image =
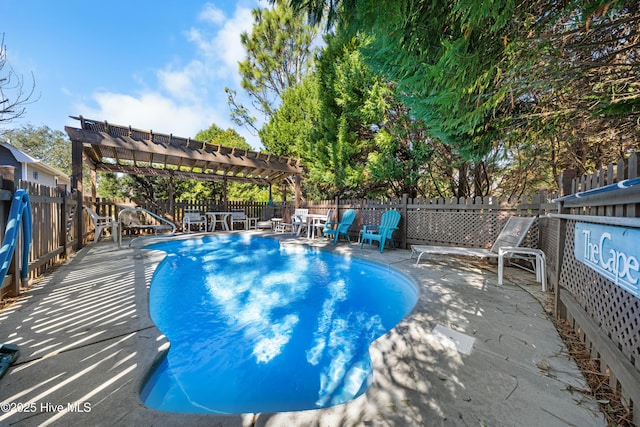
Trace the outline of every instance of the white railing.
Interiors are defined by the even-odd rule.
[[[169,234],[163,234],[163,236],[171,236],[175,234],[176,230],[176,225],[168,220],[143,208],[138,207],[124,208],[118,214],[118,247],[121,248],[123,224],[122,222],[123,214],[130,212],[142,212],[158,220],[161,224],[157,225],[149,224],[126,224],[126,228],[141,228],[153,230],[153,235],[142,236],[131,239],[128,246],[131,247],[134,241],[151,237],[157,237],[159,232],[171,230]]]

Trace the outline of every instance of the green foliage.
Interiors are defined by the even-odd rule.
[[[22,126],[22,128],[4,131],[2,135],[5,140],[9,140],[11,144],[19,148],[30,155],[59,170],[67,174],[71,174],[71,143],[64,133],[60,131],[55,131],[46,126],[39,127],[35,127],[31,125]]]
[[[321,1],[291,0],[292,7],[307,13],[312,20],[327,19],[328,28],[355,34],[368,34],[369,42],[359,48],[366,63],[387,81],[393,82],[398,95],[416,120],[423,122],[433,140],[445,143],[446,147],[435,146],[435,155],[422,171],[431,175],[434,164],[444,174],[431,176],[439,194],[444,189],[439,183],[458,177],[457,195],[492,193],[520,194],[544,186],[555,188],[555,175],[564,168],[577,168],[579,172],[593,170],[639,146],[640,86],[636,64],[639,53],[637,40],[640,29],[640,6],[637,2],[600,0],[574,0],[530,2],[507,0],[480,2],[473,0],[418,0],[414,1],[334,0]],[[374,155],[369,158],[376,165],[375,175],[379,176],[382,159],[390,167],[390,159]],[[432,186],[423,182],[423,189]]]
[[[197,134],[195,139],[229,147],[251,150],[252,148],[241,135],[232,129],[223,130],[213,123],[209,129],[201,131]],[[222,183],[218,182],[207,182],[187,180],[189,189],[180,195],[180,200],[200,200],[222,198]],[[268,201],[268,188],[262,188],[253,184],[249,184],[233,182],[229,182],[227,186],[227,200],[234,200],[259,201]]]
[[[311,194],[332,197],[338,194],[345,197],[384,196],[400,197],[405,193],[414,196],[421,192],[419,188],[425,181],[422,171],[434,152],[431,139],[427,137],[424,123],[413,118],[411,113],[399,99],[395,88],[370,69],[362,57],[362,47],[369,42],[368,38],[357,35],[352,37],[340,32],[335,36],[327,38],[327,46],[319,57],[317,73],[319,110],[315,131],[307,133],[311,143],[307,156],[302,157],[309,172],[304,190]]]
[[[139,202],[151,202],[157,200],[169,200],[170,177],[160,177],[106,173],[102,173],[99,179],[98,196],[105,198],[121,198],[130,199]],[[221,200],[222,184],[218,182],[204,181],[189,179],[173,179],[174,197],[176,201],[207,200]]]
[[[424,124],[411,118],[407,111],[401,104],[396,102],[393,110],[396,114],[389,116],[385,127],[378,132],[374,139],[377,149],[369,154],[366,168],[379,188],[376,193],[385,196],[401,197],[404,193],[414,198],[425,193],[420,189],[430,177],[424,174],[425,167],[431,159],[434,152],[433,140],[425,137],[425,131]]]
[[[254,24],[250,33],[242,33],[241,41],[247,53],[246,60],[239,62],[239,71],[242,78],[241,85],[252,99],[253,107],[263,114],[265,118],[269,118],[280,101],[283,94],[287,88],[299,85],[307,74],[312,62],[312,44],[317,32],[315,28],[306,24],[302,16],[294,14],[292,9],[285,1],[277,0],[273,8],[258,8],[253,10]],[[228,101],[232,111],[232,118],[238,123],[254,126],[255,118],[251,116],[249,108],[236,102],[235,92],[227,88]]]
[[[224,130],[213,123],[207,130],[203,130],[197,133],[195,137],[196,140],[224,146],[251,150],[252,148],[241,135],[238,134],[235,130],[231,129]]]
[[[384,105],[384,101],[374,99],[380,97],[379,80],[364,63],[358,49],[361,42],[357,37],[349,38],[334,37],[327,40],[327,45],[319,59],[317,72],[320,109],[316,140],[312,149],[314,162],[308,165],[310,178],[325,194],[332,197],[337,194],[353,195],[366,193],[364,171],[368,153],[372,147],[373,139],[372,125],[381,120],[383,111],[375,111],[375,106]]]
[[[301,158],[310,161],[313,157],[310,142],[314,138],[315,126],[319,118],[318,84],[315,75],[309,73],[300,85],[293,86],[285,90],[282,96],[282,101],[278,109],[274,112],[269,121],[259,132],[259,136],[267,151],[275,154],[297,158]]]

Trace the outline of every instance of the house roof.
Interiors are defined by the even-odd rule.
[[[171,176],[204,180],[225,180],[263,184],[279,182],[291,176],[304,173],[297,159],[265,153],[229,147],[198,140],[136,129],[129,126],[115,125],[107,122],[88,119],[81,117],[71,117],[80,121],[80,128],[64,127],[73,143],[82,143],[85,161],[89,161],[96,170],[142,175]]]
[[[9,150],[18,163],[36,163],[41,161],[33,157],[28,154],[23,152],[19,149],[6,141],[0,140],[0,146],[2,146]]]
[[[41,160],[34,157],[22,151],[8,142],[0,139],[0,145],[10,151],[10,152],[17,162],[22,163],[28,164],[41,170],[48,172],[49,174],[63,178],[66,181],[70,181],[69,176],[65,173],[45,163]]]

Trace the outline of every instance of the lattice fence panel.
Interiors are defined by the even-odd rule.
[[[408,235],[412,240],[423,241],[429,244],[435,244],[457,246],[478,247],[489,248],[507,220],[508,215],[500,212],[481,213],[473,212],[451,212],[415,210],[407,212],[409,226]]]
[[[537,222],[539,229],[539,246],[545,253],[547,264],[547,269],[549,272],[551,277],[555,277],[558,271],[559,265],[559,261],[558,257],[560,236],[559,236],[561,221],[560,219],[546,218],[540,218]]]
[[[571,220],[567,222],[566,238],[563,265],[559,281],[560,286],[565,287],[612,341],[618,345],[622,352],[636,367],[640,365],[640,300],[577,260],[573,254],[575,237],[575,221]]]

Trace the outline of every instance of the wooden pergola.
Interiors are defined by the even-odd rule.
[[[229,147],[198,140],[136,129],[129,126],[114,125],[105,121],[93,120],[81,117],[71,117],[80,121],[80,128],[66,126],[65,129],[72,143],[72,174],[71,187],[78,195],[80,205],[83,199],[83,163],[88,165],[91,171],[91,192],[92,200],[96,199],[96,172],[100,171],[151,176],[163,176],[184,179],[192,179],[223,182],[223,198],[226,203],[226,184],[230,181],[268,185],[270,197],[272,185],[281,183],[287,179],[293,178],[295,183],[295,206],[300,203],[300,182],[303,171],[297,159],[260,152]],[[171,211],[173,211],[173,188],[169,188]]]

